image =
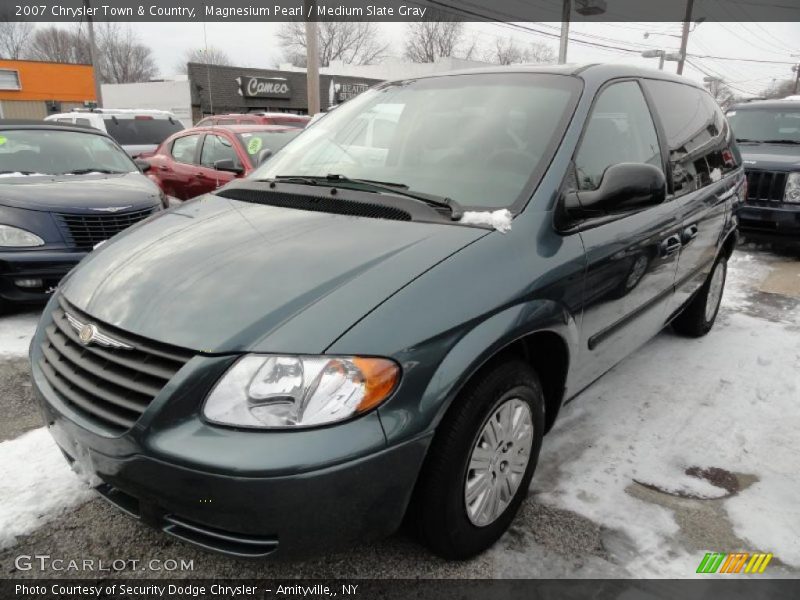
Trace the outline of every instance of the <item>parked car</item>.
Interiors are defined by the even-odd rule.
[[[42,301],[53,293],[62,277],[97,245],[161,209],[164,195],[144,176],[130,158],[109,136],[95,129],[31,121],[0,120],[0,303]]]
[[[198,127],[185,130],[167,139],[147,161],[151,165],[146,174],[167,194],[180,200],[186,200],[212,191],[238,177],[243,177],[298,135],[301,130],[296,128],[270,125],[233,125],[222,127]]]
[[[251,124],[272,125],[299,128],[301,129],[307,126],[312,118],[308,116],[289,113],[273,112],[253,112],[242,114],[235,113],[209,116],[202,119],[195,125],[199,127],[224,125],[247,125]]]
[[[677,76],[619,65],[496,68],[383,83],[338,107],[245,179],[172,210],[103,246],[72,273],[45,311],[30,350],[35,393],[54,439],[80,471],[102,481],[98,491],[114,504],[170,535],[234,556],[300,555],[394,532],[404,518],[431,549],[446,558],[464,559],[490,547],[510,525],[529,487],[544,434],[552,425],[562,405],[671,322],[682,335],[703,336],[717,316],[737,228],[731,205],[745,186],[739,155],[724,115],[704,88]],[[350,145],[380,105],[393,105],[399,117],[383,163],[359,161]]]
[[[134,158],[153,152],[161,142],[174,133],[185,128],[174,114],[166,111],[145,109],[79,109],[72,112],[49,115],[44,121],[90,126],[105,132],[118,142],[129,155]]]
[[[795,100],[768,100],[736,105],[729,110],[727,114],[742,152],[748,184],[746,202],[738,211],[739,228],[746,237],[755,241],[766,241],[795,246],[800,245],[800,104]]]

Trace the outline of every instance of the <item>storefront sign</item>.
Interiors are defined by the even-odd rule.
[[[332,100],[331,104],[343,102],[352,98],[369,89],[370,85],[365,83],[339,82],[332,81],[331,82],[331,90],[330,99]]]
[[[245,97],[268,98],[291,98],[291,88],[289,82],[283,78],[273,78],[259,77],[244,76],[235,78],[239,88],[238,93]]]

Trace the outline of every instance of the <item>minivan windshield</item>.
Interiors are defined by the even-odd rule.
[[[137,167],[124,151],[105,136],[89,133],[51,129],[0,130],[0,176],[25,175],[75,175],[95,172],[106,173],[126,173],[138,171]]]
[[[581,89],[581,82],[577,78],[562,75],[512,72],[433,77],[385,84],[364,93],[342,105],[302,133],[249,177],[261,180],[290,176],[323,177],[333,175],[394,185],[403,190],[450,198],[466,209],[511,207],[529,193],[549,163],[572,113]]]
[[[121,145],[157,145],[173,134],[184,129],[183,125],[175,119],[154,118],[150,116],[142,116],[126,117],[106,117],[104,121],[107,133]]]
[[[735,109],[728,111],[727,117],[738,141],[743,142],[766,142],[792,144],[800,144],[800,103],[796,109],[782,107],[778,108],[761,108],[749,107],[745,109]]]

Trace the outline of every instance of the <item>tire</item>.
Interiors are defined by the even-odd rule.
[[[462,390],[438,428],[416,487],[410,510],[411,525],[422,542],[438,555],[447,559],[465,559],[473,556],[492,546],[508,528],[527,493],[538,457],[544,432],[544,399],[538,377],[532,368],[518,358],[489,364]],[[470,509],[466,497],[466,487],[469,480],[475,490],[488,482],[507,485],[504,492],[506,496],[496,507],[497,516],[485,523],[479,523],[478,500],[473,501]],[[496,431],[489,423],[490,417],[496,417],[499,410],[502,416],[512,414],[520,429],[510,428],[519,436],[507,447],[500,443],[500,450],[492,451],[486,441],[484,427]],[[469,469],[473,451],[492,454],[495,458],[481,463],[487,465],[486,469]],[[530,448],[526,465],[522,467],[520,463],[526,447]],[[498,474],[490,480],[492,468]],[[494,423],[499,429],[500,421],[495,418]],[[478,451],[477,444],[487,444]],[[525,419],[530,416],[530,427]]]
[[[718,314],[727,274],[727,260],[726,256],[720,256],[704,284],[678,316],[672,321],[673,328],[677,333],[689,337],[701,337],[707,334],[712,328]],[[718,284],[718,294],[712,291],[717,289]]]

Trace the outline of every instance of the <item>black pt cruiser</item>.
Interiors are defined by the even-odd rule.
[[[289,556],[326,551],[342,543],[391,534],[405,519],[433,551],[447,558],[466,558],[488,548],[507,529],[528,490],[544,434],[552,425],[561,406],[669,323],[682,334],[699,337],[711,329],[717,314],[737,229],[732,206],[742,198],[744,177],[739,154],[723,114],[704,89],[682,78],[626,66],[496,68],[383,83],[343,105],[300,135],[249,177],[132,227],[89,256],[66,279],[44,313],[30,351],[35,389],[48,427],[69,461],[96,480],[99,493],[133,517],[194,544],[238,556]]]

